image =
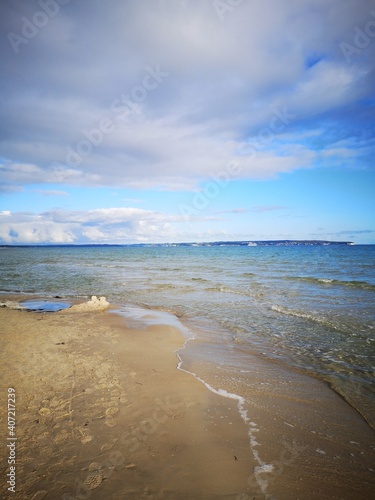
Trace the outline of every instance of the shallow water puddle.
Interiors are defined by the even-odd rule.
[[[65,309],[70,308],[71,304],[67,302],[58,301],[44,300],[28,300],[20,303],[23,307],[30,311],[39,312],[56,312]]]

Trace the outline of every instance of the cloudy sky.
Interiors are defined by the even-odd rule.
[[[375,243],[374,205],[375,99],[375,3],[371,0],[42,0],[2,0],[0,8],[1,45],[0,234],[1,244],[82,243],[121,243],[269,239],[315,239],[350,240],[359,243]]]

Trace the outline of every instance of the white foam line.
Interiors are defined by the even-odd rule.
[[[180,330],[182,334],[188,337],[185,341],[182,347],[174,351],[174,353],[178,359],[177,369],[191,375],[205,386],[209,390],[215,394],[227,398],[236,400],[238,409],[241,417],[248,428],[248,432],[250,448],[254,459],[258,465],[254,467],[254,477],[258,485],[267,500],[273,497],[267,493],[268,481],[261,476],[261,474],[272,473],[274,469],[273,464],[267,464],[261,459],[256,447],[260,445],[256,440],[255,433],[259,431],[257,424],[251,421],[245,408],[245,398],[234,393],[230,393],[223,389],[215,389],[196,374],[183,368],[182,367],[183,361],[179,353],[185,349],[188,343],[196,338],[193,332],[179,321],[175,315],[165,311],[150,310],[133,306],[129,306],[114,312],[119,313],[136,320],[143,322],[143,324],[166,324],[174,327]],[[151,318],[146,319],[149,314]],[[164,320],[168,317],[169,321]],[[169,320],[173,317],[173,321]]]
[[[215,389],[196,374],[181,367],[183,362],[179,352],[185,349],[188,343],[196,338],[193,332],[179,321],[176,316],[164,311],[150,310],[138,307],[128,307],[116,312],[122,313],[127,316],[147,324],[148,322],[145,316],[152,315],[148,324],[166,324],[174,327],[180,330],[183,335],[188,336],[185,341],[182,347],[174,351],[178,359],[177,369],[191,375],[204,385],[209,390],[215,394],[227,398],[236,400],[238,409],[241,417],[248,428],[248,432],[250,448],[254,459],[258,465],[254,467],[254,475],[256,482],[267,500],[273,497],[267,493],[268,481],[260,475],[273,472],[274,468],[272,464],[267,464],[261,459],[256,447],[260,445],[256,440],[255,433],[259,431],[257,424],[251,421],[245,408],[245,398],[234,393],[230,393],[223,389]],[[165,321],[168,315],[169,320]],[[172,317],[174,321],[170,321]]]
[[[259,431],[257,424],[249,419],[247,410],[245,408],[246,399],[241,396],[233,393],[230,393],[223,389],[215,389],[196,374],[183,368],[182,367],[183,362],[179,352],[185,349],[189,341],[196,339],[194,335],[185,341],[182,347],[174,351],[179,361],[176,368],[191,375],[204,385],[208,389],[215,394],[227,398],[237,400],[237,405],[240,415],[244,422],[248,427],[248,432],[250,448],[254,459],[258,464],[254,469],[254,476],[257,483],[266,498],[273,498],[267,493],[268,481],[261,477],[261,474],[273,472],[274,468],[272,464],[267,464],[261,459],[257,449],[255,448],[260,445],[256,440],[255,434]]]

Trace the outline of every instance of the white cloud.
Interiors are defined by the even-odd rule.
[[[134,208],[107,208],[88,211],[73,211],[53,210],[39,214],[29,213],[12,213],[8,211],[0,212],[0,240],[1,244],[86,243],[125,243],[163,241],[169,237],[175,237],[178,233],[174,227],[175,223],[183,222],[183,217],[179,215],[171,215]]]
[[[289,99],[289,107],[298,113],[298,118],[306,117],[313,117],[327,111],[334,110],[352,101],[358,93],[358,80],[360,80],[362,75],[358,74],[358,69],[349,67],[342,62],[322,61],[316,65],[308,72],[303,80],[297,85],[293,94]]]
[[[184,215],[177,213],[171,214],[130,207],[105,208],[83,211],[74,211],[55,209],[41,213],[21,212],[12,213],[8,211],[0,212],[0,244],[66,244],[111,243],[115,244],[142,243],[201,241],[209,241],[228,238],[228,231],[215,226],[215,221],[219,223],[222,219],[215,214],[225,213],[239,215],[245,214],[249,210],[239,209],[198,215],[191,217],[187,220]],[[245,239],[247,235],[238,235]]]
[[[255,212],[261,213],[266,212],[282,210],[289,208],[285,206],[279,206],[267,205],[265,206],[258,206],[253,208],[252,210]]]
[[[0,173],[3,184],[6,190],[12,191],[12,186],[18,183],[26,185],[39,183],[42,184],[57,184],[61,183],[66,184],[93,184],[98,181],[98,176],[94,174],[88,174],[77,169],[69,168],[65,168],[62,166],[55,166],[45,169],[35,164],[19,163],[13,163],[8,160],[0,165]]]
[[[15,55],[9,43],[2,44],[3,121],[7,126],[0,142],[1,157],[9,160],[0,167],[3,190],[11,191],[33,183],[171,189],[191,189],[212,173],[222,169],[229,161],[239,161],[243,178],[270,178],[280,173],[313,166],[316,154],[313,145],[299,144],[300,136],[307,130],[321,128],[323,135],[332,122],[342,123],[342,129],[364,117],[370,122],[368,110],[358,104],[372,95],[372,63],[375,43],[370,43],[349,66],[340,48],[340,41],[352,42],[354,25],[363,26],[369,19],[372,2],[368,0],[304,0],[270,0],[266,2],[243,2],[221,21],[210,1],[98,2],[81,1],[60,7],[59,14]],[[271,141],[262,143],[255,157],[238,154],[242,146],[269,127],[275,107],[288,109],[296,118],[276,133]],[[10,31],[20,32],[22,15],[32,15],[37,4],[29,3],[5,10],[0,23],[5,35]],[[112,131],[103,133],[103,140],[93,140],[89,153],[74,161],[67,148],[77,153],[87,139],[85,133],[99,128],[104,119],[110,120]],[[166,74],[152,90],[141,89],[147,67],[158,68]],[[127,99],[130,94],[131,107],[123,120],[114,110],[113,104]],[[316,56],[319,62],[311,67],[305,62]],[[327,113],[333,118],[329,125],[323,124]],[[284,142],[283,150],[274,145],[280,141]]]
[[[51,197],[57,196],[61,196],[65,197],[70,195],[65,191],[55,190],[53,190],[35,189],[34,191],[40,195],[45,196],[53,196]]]

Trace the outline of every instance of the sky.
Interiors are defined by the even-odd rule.
[[[184,0],[2,0],[0,7],[0,244],[110,244],[239,240],[317,239],[375,244],[375,112],[375,5],[373,0]]]

